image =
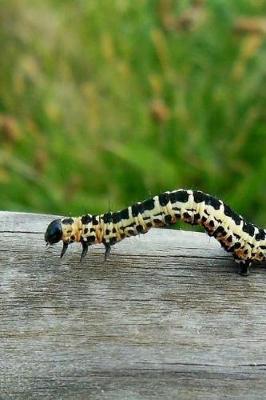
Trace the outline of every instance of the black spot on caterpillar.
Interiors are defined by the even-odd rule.
[[[208,235],[217,239],[225,250],[232,253],[234,258],[240,265],[240,274],[248,275],[250,265],[254,262],[264,260],[266,256],[266,231],[247,222],[227,205],[211,195],[195,190],[185,190],[181,189],[170,192],[165,192],[144,201],[136,203],[129,207],[117,212],[110,212],[100,215],[87,214],[80,217],[57,219],[51,222],[48,226],[45,235],[46,244],[53,244],[63,240],[62,258],[70,243],[76,241],[82,243],[82,250],[81,259],[85,256],[90,245],[100,243],[105,245],[105,258],[109,255],[112,245],[127,237],[145,233],[152,227],[164,227],[176,223],[179,219],[193,225],[202,225]]]

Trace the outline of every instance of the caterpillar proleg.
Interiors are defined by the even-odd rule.
[[[76,218],[69,217],[52,221],[48,226],[45,235],[46,244],[53,244],[63,240],[63,246],[61,257],[65,254],[69,244],[76,241],[81,243],[82,247],[81,260],[86,256],[89,245],[102,243],[105,247],[105,258],[107,258],[113,245],[127,237],[144,234],[152,227],[164,227],[174,224],[179,220],[183,221],[192,225],[202,225],[208,235],[218,240],[224,249],[232,254],[236,262],[240,264],[240,274],[248,275],[250,266],[253,262],[262,261],[266,258],[266,231],[246,221],[226,204],[214,197],[201,191],[180,189],[173,191],[168,191],[155,196],[142,202],[138,202],[129,207],[119,211],[96,215],[87,214]]]

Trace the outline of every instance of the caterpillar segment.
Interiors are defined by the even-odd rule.
[[[99,215],[88,214],[75,218],[56,219],[48,225],[45,235],[45,241],[49,244],[53,244],[63,240],[63,246],[61,254],[62,258],[71,242],[80,242],[82,246],[81,261],[85,256],[90,245],[102,243],[105,247],[105,260],[110,255],[111,246],[127,237],[144,234],[152,227],[160,228],[175,224],[179,219],[192,225],[202,225],[208,235],[218,240],[223,248],[232,254],[235,260],[240,266],[239,272],[243,275],[248,275],[251,263],[265,261],[266,253],[266,231],[246,221],[223,202],[212,196],[201,191],[180,189],[171,192],[167,191],[142,202],[138,202],[129,207],[117,212],[109,212]]]

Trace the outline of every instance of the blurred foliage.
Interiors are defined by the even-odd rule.
[[[0,202],[0,209],[35,211],[70,215],[118,209],[162,191],[183,187],[201,189],[221,198],[253,221],[261,224],[266,223],[266,151],[266,37],[265,22],[266,6],[264,0],[196,0],[192,1],[156,0],[107,0],[89,1],[49,0],[45,2],[30,0],[1,0],[0,7]],[[239,25],[239,18],[245,18],[246,24]],[[249,20],[254,28],[249,30]]]

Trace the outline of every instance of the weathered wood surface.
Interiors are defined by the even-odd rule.
[[[152,230],[146,235],[125,240],[115,246],[107,263],[103,262],[104,249],[100,246],[93,246],[83,263],[79,263],[80,247],[74,244],[61,261],[59,257],[61,245],[45,249],[43,235],[47,224],[54,217],[44,215],[4,213],[0,214],[1,245],[0,254],[0,399],[205,399],[266,399],[266,274],[264,268],[255,268],[247,279],[239,276],[232,258],[220,248],[218,243],[204,234],[169,230]]]

